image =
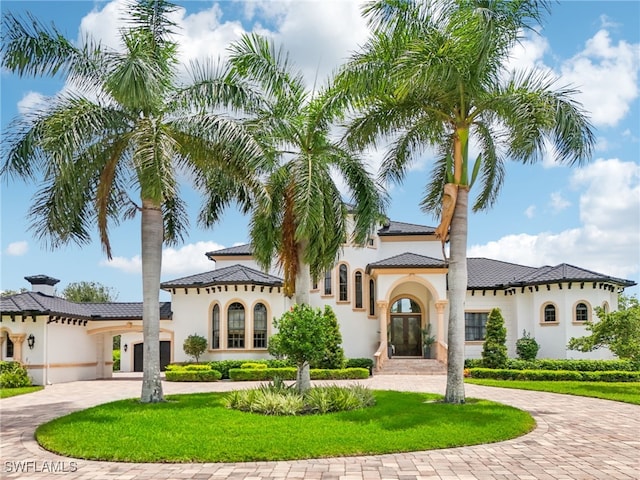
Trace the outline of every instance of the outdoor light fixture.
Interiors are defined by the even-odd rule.
[[[33,349],[35,344],[35,338],[33,334],[30,334],[27,339],[27,341],[29,349]]]
[[[126,344],[124,344],[124,352],[127,352],[128,349],[128,345]]]

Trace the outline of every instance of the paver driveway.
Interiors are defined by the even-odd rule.
[[[467,396],[491,399],[530,411],[537,421],[537,428],[529,434],[513,440],[494,444],[421,452],[372,456],[293,461],[222,464],[142,464],[87,461],[61,457],[41,449],[32,438],[37,425],[69,412],[113,400],[139,396],[140,379],[118,380],[78,382],[50,386],[37,393],[0,400],[2,422],[0,478],[44,478],[98,480],[128,479],[239,479],[251,480],[302,479],[341,480],[498,479],[544,480],[577,479],[640,479],[640,406],[602,400],[545,393],[491,388],[466,385]],[[442,376],[376,376],[364,382],[371,388],[443,393],[446,379]],[[190,384],[164,383],[165,394],[205,391],[223,391],[251,384],[222,382],[210,384]]]

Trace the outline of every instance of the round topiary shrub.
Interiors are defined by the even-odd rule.
[[[540,347],[537,341],[526,332],[526,330],[523,330],[523,337],[517,340],[516,345],[516,352],[518,356],[521,360],[531,361],[535,360]]]

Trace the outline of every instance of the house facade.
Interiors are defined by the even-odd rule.
[[[374,359],[378,368],[383,368],[391,350],[396,357],[423,357],[422,338],[425,329],[436,339],[429,356],[446,363],[448,306],[447,265],[442,246],[432,227],[389,221],[377,229],[364,246],[345,244],[335,267],[313,282],[309,301],[313,307],[332,306],[339,321],[345,353],[348,357],[366,357]],[[618,292],[635,283],[567,264],[537,268],[484,258],[468,258],[468,284],[465,306],[465,357],[480,358],[488,313],[495,307],[501,308],[506,325],[508,354],[514,357],[516,340],[526,331],[541,344],[539,358],[612,358],[607,350],[583,353],[565,349],[569,338],[586,335],[585,322],[594,319],[595,306],[609,311],[617,309]],[[0,330],[2,359],[18,360],[25,364],[36,384],[111,377],[113,336],[121,335],[121,371],[142,371],[142,304],[114,302],[97,304],[76,304],[52,295],[56,279],[39,275],[25,278],[32,284],[32,291],[2,298]],[[163,282],[161,288],[171,293],[171,302],[161,303],[161,364],[190,361],[181,346],[188,335],[197,334],[207,338],[208,348],[200,361],[268,358],[268,339],[274,332],[273,322],[293,305],[282,291],[283,282],[277,270],[263,273],[253,257],[250,244],[205,253],[216,266],[211,271]]]

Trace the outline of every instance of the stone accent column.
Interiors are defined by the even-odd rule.
[[[4,331],[3,331],[1,332],[0,333],[0,360],[4,360],[4,344],[6,336]]]
[[[437,351],[436,356],[437,360],[447,363],[447,352],[444,346],[445,345],[444,330],[444,312],[448,302],[447,300],[437,300],[435,304],[437,315],[437,323],[438,327],[437,340]]]
[[[388,302],[385,300],[376,301],[376,305],[378,309],[378,315],[380,324],[380,344],[383,348],[382,355],[384,359],[388,359],[387,352],[387,345],[388,331],[387,316]]]
[[[13,357],[14,361],[22,362],[22,348],[27,334],[9,334],[9,339],[13,342],[14,346],[14,353]]]

